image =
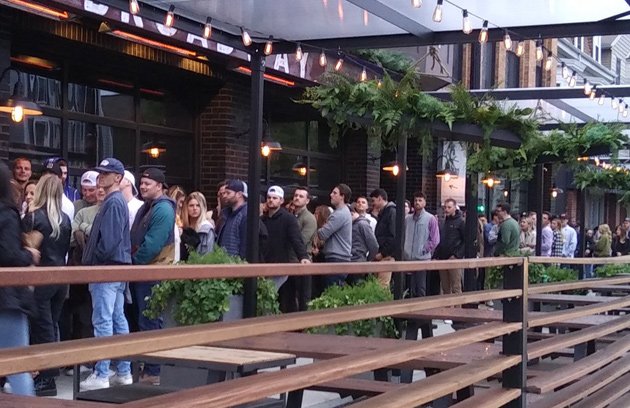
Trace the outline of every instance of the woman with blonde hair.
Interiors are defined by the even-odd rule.
[[[183,225],[183,219],[182,214],[183,210],[184,202],[186,198],[186,194],[182,187],[177,185],[172,185],[168,190],[167,194],[170,198],[174,200],[176,204],[176,224],[179,229],[179,232],[181,236]]]
[[[40,266],[65,266],[70,243],[71,225],[70,219],[62,210],[62,204],[63,188],[61,180],[55,175],[44,175],[37,184],[34,197],[23,219],[24,232],[37,231],[43,236],[39,249],[41,253]],[[61,313],[63,303],[68,292],[68,285],[47,285],[35,287],[34,294],[37,314],[31,319],[31,344],[39,344],[55,342],[58,338],[58,323]],[[58,369],[42,370],[35,379],[35,391],[37,396],[54,396],[57,392],[54,378],[58,373]]]
[[[536,232],[534,227],[532,218],[526,216],[522,216],[520,220],[519,224],[521,231],[520,230],[519,249],[520,253],[524,255],[533,255],[536,247]]]
[[[188,236],[193,230],[198,236],[200,242],[196,245],[192,245],[198,254],[205,254],[213,250],[215,238],[215,232],[212,223],[207,218],[207,203],[204,195],[199,192],[192,192],[185,198],[182,210],[182,227]],[[182,236],[182,242],[184,242],[184,233]],[[191,244],[185,242],[190,248]]]

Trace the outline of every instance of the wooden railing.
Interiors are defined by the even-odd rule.
[[[94,282],[165,280],[172,279],[207,279],[237,277],[318,275],[322,274],[432,271],[499,266],[503,268],[503,289],[409,299],[367,305],[253,318],[232,322],[222,322],[103,338],[85,339],[11,349],[0,349],[0,375],[64,366],[107,358],[117,358],[182,347],[228,341],[241,338],[386,316],[399,315],[438,308],[504,299],[503,321],[483,324],[445,335],[383,349],[334,358],[271,373],[265,373],[125,404],[124,407],[227,407],[253,401],[269,395],[302,389],[367,371],[396,366],[438,352],[443,352],[469,344],[502,337],[502,355],[437,374],[417,383],[406,385],[395,392],[388,392],[356,405],[364,407],[389,406],[394,407],[419,405],[472,384],[484,378],[501,375],[503,392],[492,392],[484,401],[483,406],[525,407],[526,361],[592,338],[597,331],[586,331],[579,335],[538,341],[533,349],[527,347],[527,328],[630,306],[630,297],[535,317],[527,320],[527,300],[529,294],[589,288],[594,284],[613,284],[630,283],[630,277],[528,286],[528,263],[554,263],[558,258],[489,258],[467,260],[326,264],[299,265],[295,264],[227,265],[135,266],[40,268],[0,268],[0,286],[67,284]],[[602,328],[607,334],[628,326],[624,316]],[[626,263],[627,259],[601,258],[596,263]],[[594,263],[592,259],[572,260],[566,263]],[[17,407],[22,399],[12,398],[11,404]],[[5,397],[0,394],[0,406]],[[45,408],[46,401],[38,401]]]

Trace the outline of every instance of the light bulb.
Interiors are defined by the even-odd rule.
[[[574,87],[576,84],[576,79],[577,75],[574,71],[573,73],[569,79],[568,84],[570,87]]]
[[[270,147],[267,145],[263,145],[261,148],[261,152],[262,156],[267,157],[270,155],[271,151]]]
[[[212,26],[211,21],[213,20],[209,17],[208,17],[204,26],[203,35],[204,38],[207,39],[211,37],[212,33]]]
[[[327,60],[326,55],[324,50],[322,50],[322,51],[319,58],[319,65],[323,67],[325,67],[327,64]]]
[[[264,55],[269,55],[272,53],[273,49],[273,36],[270,36],[268,40],[266,42],[263,51]]]
[[[149,149],[149,154],[153,159],[159,158],[159,154],[160,154],[159,150],[157,147],[153,147]]]
[[[545,63],[545,68],[544,66],[545,71],[550,71],[553,65],[553,56],[551,52],[552,51],[549,51]]]
[[[174,13],[175,7],[174,5],[171,5],[166,15],[164,25],[167,27],[172,27],[174,24],[175,17]]]
[[[479,41],[481,44],[485,44],[487,42],[488,38],[488,21],[486,20],[484,20],[479,36]]]
[[[584,94],[588,96],[590,96],[592,90],[592,86],[591,85],[587,79],[584,79]]]
[[[516,55],[520,57],[521,56],[524,54],[524,45],[522,41],[519,41],[517,44],[516,51]]]
[[[298,174],[303,177],[306,176],[307,172],[307,168],[305,167],[300,167],[298,170]]]
[[[462,29],[465,34],[470,34],[473,30],[471,22],[468,15],[468,11],[464,9],[462,13],[463,18],[462,25]]]
[[[539,63],[543,58],[544,56],[543,51],[542,42],[539,38],[536,43],[536,59]]]
[[[365,82],[367,79],[367,72],[365,67],[363,67],[360,77],[360,81],[363,82]]]
[[[378,79],[377,83],[377,87],[380,88],[382,87],[382,80],[380,79]]]
[[[509,193],[509,192],[508,190],[504,190],[503,193],[504,197],[508,197]]]
[[[248,32],[243,28],[241,28],[241,31],[242,41],[245,46],[250,46],[252,43],[252,39]]]
[[[303,52],[301,47],[300,44],[298,44],[296,49],[295,56],[296,61],[301,61],[303,57]]]
[[[589,100],[594,100],[596,96],[596,94],[597,86],[595,85],[591,88],[589,96]]]
[[[611,105],[612,109],[616,110],[618,107],[618,103],[616,99],[615,98],[611,98]]]
[[[555,189],[553,189],[551,194],[553,198],[556,198],[558,194],[557,190]]]
[[[415,8],[420,8],[422,5],[422,0],[411,0],[412,6]]]
[[[398,165],[397,164],[392,167],[392,173],[395,177],[396,176],[399,174],[400,169]]]
[[[342,59],[344,58],[339,58],[336,63],[334,68],[336,72],[337,71],[340,71],[343,65],[344,60]]]
[[[504,35],[504,39],[503,39],[506,50],[511,50],[512,46],[512,41],[508,31],[506,30]]]
[[[624,112],[624,105],[625,105],[622,99],[619,99],[619,102],[618,111],[620,114]]]
[[[433,14],[432,18],[434,22],[441,22],[442,20],[442,10],[443,0],[437,0],[437,3],[435,8]]]
[[[129,3],[129,10],[132,15],[136,15],[139,13],[140,9],[140,8],[139,4],[137,0],[130,0]]]
[[[564,62],[561,63],[562,71],[562,75],[563,79],[567,80],[569,77],[570,73],[568,68]]]
[[[487,186],[491,188],[494,186],[495,182],[496,181],[492,178],[489,178],[487,181]]]
[[[628,115],[628,106],[629,105],[625,104],[625,108],[623,112],[623,116],[625,119]]]
[[[22,121],[24,117],[24,111],[22,106],[21,105],[17,105],[12,109],[11,113],[11,117],[12,121],[17,123],[22,122]]]
[[[447,182],[451,180],[451,177],[450,173],[446,173],[443,178],[445,179],[443,180]]]
[[[363,13],[363,24],[364,26],[368,26],[369,22],[369,14],[367,10],[364,10]]]
[[[605,100],[605,95],[606,94],[602,93],[599,98],[598,103],[599,105],[603,105]]]

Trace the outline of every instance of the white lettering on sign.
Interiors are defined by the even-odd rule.
[[[217,43],[217,51],[223,54],[224,54],[228,55],[232,53],[234,49],[233,48],[223,44],[219,43]]]
[[[130,24],[130,13],[122,11],[121,12],[121,21],[124,23]],[[135,26],[139,27],[140,28],[144,28],[144,26],[142,18],[134,15],[133,19]]]
[[[156,22],[155,24],[158,30],[161,34],[166,36],[171,37],[177,33],[177,29],[176,29],[172,27],[168,27],[163,24],[159,23]]]
[[[102,16],[106,14],[109,8],[108,6],[100,4],[94,3],[93,1],[89,0],[84,0],[84,10],[87,11],[97,14]]]
[[[284,72],[288,74],[289,72],[289,64],[287,54],[277,54],[275,58],[274,67],[275,70],[280,70],[278,69],[283,68]]]
[[[306,76],[306,65],[308,60],[309,54],[310,53],[307,52],[303,53],[303,56],[299,63],[300,65],[300,72],[299,74],[301,78],[305,78]]]
[[[196,40],[200,46],[206,49],[209,49],[209,47],[207,39],[190,33],[188,33],[187,36],[186,41],[187,43],[195,45]]]

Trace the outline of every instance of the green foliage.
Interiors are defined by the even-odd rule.
[[[545,283],[569,281],[577,280],[578,276],[575,270],[566,268],[562,268],[556,265],[529,264],[528,273],[528,280],[529,284]],[[486,289],[493,289],[502,287],[503,275],[502,267],[492,267],[487,270],[486,275]]]
[[[311,301],[308,306],[309,310],[318,310],[369,304],[389,301],[393,300],[393,296],[389,290],[381,286],[375,278],[370,277],[366,280],[360,282],[355,285],[346,285],[342,286],[334,285],[326,289],[321,296]],[[366,337],[374,336],[379,328],[385,337],[395,338],[397,334],[393,321],[390,317],[380,317],[380,318],[364,320],[338,324],[333,327],[337,335],[352,335]],[[314,333],[322,333],[326,334],[329,330],[328,326],[310,328],[307,332]]]
[[[624,264],[606,264],[608,265],[603,265],[596,267],[596,273],[597,277],[604,278],[618,275],[623,274],[630,274],[630,265]]]
[[[380,49],[362,49],[360,50],[356,50],[352,53],[359,57],[382,67],[386,69],[400,73],[404,73],[413,68],[414,62],[409,56],[404,54]]]
[[[169,305],[173,305],[173,318],[181,325],[191,325],[218,321],[229,309],[229,297],[233,295],[241,295],[243,291],[243,279],[203,279],[201,280],[177,280],[163,281],[154,287],[145,312],[148,317],[157,318]],[[276,290],[273,282],[267,279],[259,279],[257,295],[258,316],[279,313]],[[241,258],[229,255],[225,250],[219,247],[215,247],[214,251],[203,255],[191,251],[186,264],[204,265],[219,264],[241,264],[245,263]]]

